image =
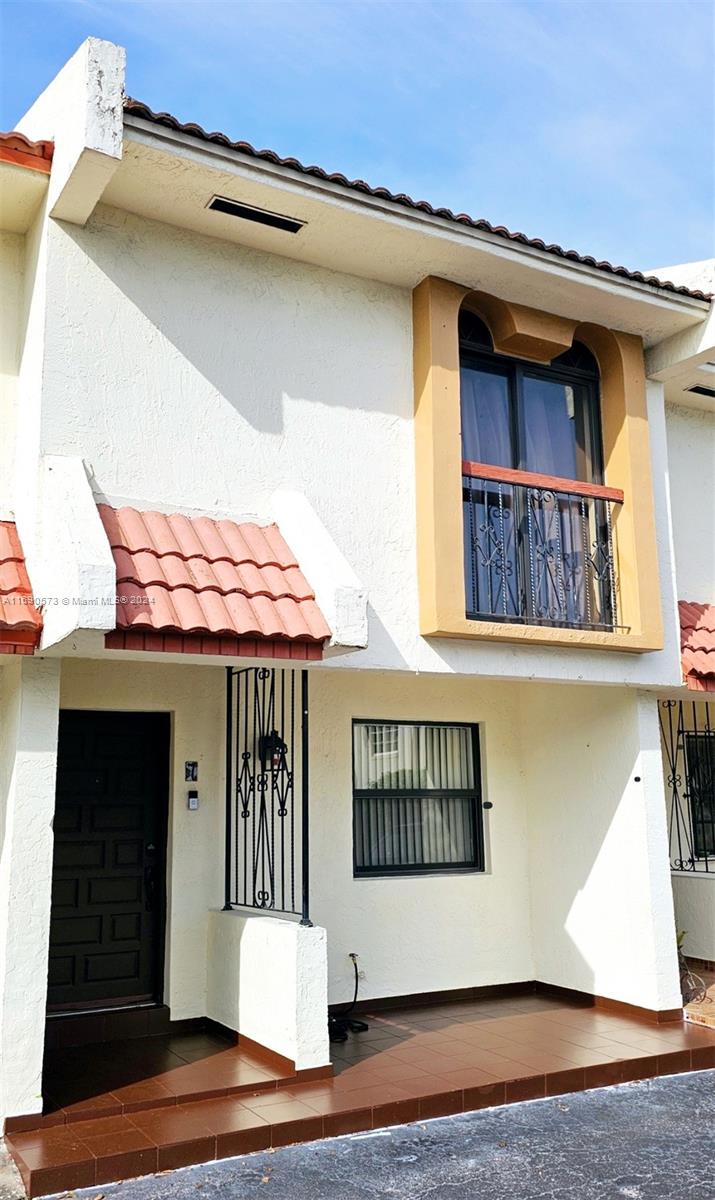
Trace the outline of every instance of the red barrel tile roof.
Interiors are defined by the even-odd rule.
[[[680,601],[678,605],[680,619],[682,664],[686,684],[690,689],[704,691],[715,691],[715,605]]]
[[[124,102],[125,112],[135,117],[203,141],[231,149],[255,159],[269,162],[304,175],[309,176],[407,208],[488,233],[601,271],[673,293],[703,300],[711,300],[712,296],[699,290],[661,280],[653,276],[567,249],[555,243],[547,244],[542,239],[529,237],[523,233],[511,231],[502,225],[495,225],[483,218],[476,218],[464,213],[455,213],[447,207],[435,207],[426,200],[415,200],[404,193],[397,194],[382,186],[375,187],[360,179],[351,180],[342,173],[328,171],[316,165],[306,165],[294,157],[283,157],[269,149],[258,149],[245,140],[232,140],[226,133],[208,131],[195,122],[182,122],[175,116],[167,112],[157,112],[141,101],[127,96]]]
[[[31,654],[39,642],[42,626],[42,618],[34,604],[23,552],[14,522],[0,521],[0,653],[19,654]]]
[[[330,637],[330,630],[316,603],[314,594],[277,526],[165,514],[99,504],[99,513],[111,546],[117,570],[117,631],[182,634],[218,638],[240,638],[320,644]]]

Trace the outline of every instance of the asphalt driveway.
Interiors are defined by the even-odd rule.
[[[715,1071],[702,1071],[428,1121],[423,1123],[277,1150],[77,1192],[78,1200],[183,1200],[483,1200],[715,1200]]]

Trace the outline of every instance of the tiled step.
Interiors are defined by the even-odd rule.
[[[225,1086],[219,1085],[215,1077],[204,1085],[195,1078],[187,1079],[183,1085],[174,1079],[175,1092],[167,1092],[165,1078],[159,1083],[150,1079],[110,1093],[90,1097],[34,1117],[10,1118],[7,1123],[7,1133],[14,1133],[58,1129],[63,1126],[76,1125],[99,1119],[130,1115],[144,1111],[161,1111],[201,1100],[219,1099],[248,1093],[256,1094],[294,1085],[297,1081],[297,1075],[268,1078],[264,1072],[249,1067],[233,1074],[232,1082]]]
[[[67,1060],[54,1058],[52,1071],[46,1072],[45,1085],[47,1102],[44,1114],[9,1119],[6,1124],[7,1133],[49,1130],[103,1118],[120,1117],[147,1110],[160,1110],[198,1101],[275,1090],[312,1077],[312,1072],[296,1073],[292,1065],[279,1065],[254,1052],[235,1045],[207,1044],[205,1040],[185,1038],[162,1047],[153,1038],[143,1042],[109,1044],[101,1050],[90,1046],[81,1056],[78,1051],[68,1052]],[[111,1059],[115,1054],[119,1060],[117,1067],[112,1068]],[[136,1071],[131,1060],[132,1052],[136,1055]],[[124,1054],[129,1060],[125,1067],[121,1060]],[[192,1053],[204,1055],[191,1061]]]
[[[142,1109],[38,1130],[11,1133],[6,1140],[30,1197],[90,1186],[275,1147],[583,1089],[590,1084],[585,1069],[546,1073],[522,1065],[515,1077],[495,1079],[479,1068],[464,1068],[457,1086],[455,1078],[439,1080],[425,1072],[390,1083],[388,1076],[356,1077],[348,1070],[331,1080],[292,1084],[286,1087]],[[715,1042],[687,1049],[609,1062],[605,1074],[591,1076],[591,1087],[715,1065]]]

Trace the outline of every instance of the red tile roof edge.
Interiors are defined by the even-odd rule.
[[[395,194],[385,187],[374,187],[362,180],[349,180],[343,173],[329,172],[317,165],[306,165],[294,157],[282,157],[270,149],[259,150],[247,141],[230,139],[225,133],[207,131],[199,124],[191,122],[183,123],[170,113],[153,111],[147,104],[128,96],[124,103],[125,112],[133,116],[210,143],[224,146],[253,158],[261,160],[356,191],[417,211],[486,232],[583,265],[656,288],[700,300],[712,301],[712,294],[692,289],[620,266],[566,249],[555,243],[547,244],[541,239],[531,238],[520,232],[512,232],[502,225],[495,226],[484,218],[475,218],[463,213],[456,214],[446,207],[435,208],[425,200],[417,201],[404,193]]]
[[[274,658],[291,661],[321,661],[323,654],[323,643],[297,640],[256,638],[232,636],[191,634],[169,631],[164,632],[144,630],[117,629],[105,634],[105,649],[115,650],[191,654],[236,657]]]
[[[42,627],[42,615],[35,606],[22,548],[15,523],[11,521],[0,521],[0,653],[31,654],[39,643]]]
[[[53,141],[41,141],[33,142],[17,131],[0,132],[0,162],[7,162],[45,173],[50,173],[54,147]]]
[[[715,605],[711,604],[686,601],[678,601],[681,641],[681,659],[686,686],[691,690],[715,692]]]

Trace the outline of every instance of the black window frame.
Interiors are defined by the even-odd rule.
[[[354,879],[371,878],[390,878],[474,874],[484,874],[486,870],[480,728],[478,723],[454,721],[437,721],[403,718],[399,719],[389,718],[355,717],[351,724],[352,833],[353,839],[353,875]],[[427,798],[433,795],[445,795],[470,800],[473,836],[472,857],[462,863],[427,863],[360,866],[357,861],[357,800],[372,798],[390,799]],[[471,735],[470,739],[472,755],[474,787],[465,789],[385,789],[375,788],[361,789],[356,787],[355,727],[365,725],[414,726],[429,728],[468,729]]]
[[[715,795],[707,796],[708,783],[711,788],[715,787],[715,730],[683,730],[686,770],[686,791],[690,814],[690,822],[692,834],[692,852],[695,860],[708,860],[715,857]],[[708,764],[706,769],[710,779],[703,779],[704,769],[700,756],[702,747],[708,748]],[[704,808],[705,802],[710,804],[710,816],[706,818]]]
[[[577,481],[586,483],[603,484],[604,462],[599,371],[573,365],[555,364],[544,365],[499,354],[487,342],[488,332],[479,319],[472,317],[474,329],[484,328],[484,339],[470,338],[462,325],[459,334],[459,353],[460,371],[464,366],[492,373],[507,379],[510,417],[510,430],[514,462],[509,465],[511,470],[546,474],[537,466],[527,467],[525,460],[526,441],[524,413],[524,378],[533,378],[562,383],[585,392],[585,400],[575,406]],[[583,461],[581,474],[578,469],[580,457]]]

